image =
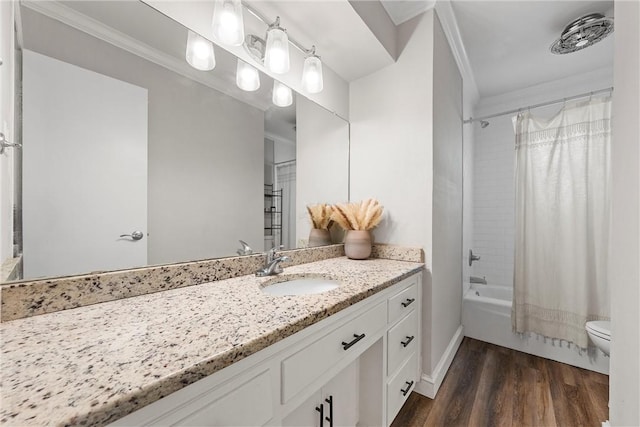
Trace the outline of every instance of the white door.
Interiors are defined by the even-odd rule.
[[[66,275],[147,265],[147,90],[25,49],[23,53],[23,249],[25,278]],[[119,237],[139,230],[144,236],[139,240]]]

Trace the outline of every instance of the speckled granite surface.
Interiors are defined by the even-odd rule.
[[[215,259],[159,266],[50,279],[9,283],[0,285],[0,298],[1,302],[0,321],[6,321],[104,302],[162,291],[251,274],[264,265],[264,253],[249,256]],[[291,258],[291,262],[283,263],[283,266],[300,264],[337,257],[344,255],[343,244],[329,246],[282,251]]]
[[[274,278],[258,278],[252,275],[192,286],[6,322],[0,325],[2,344],[1,368],[2,372],[0,422],[7,425],[104,425],[215,372],[400,281],[411,274],[422,270],[424,264],[391,260],[373,259],[359,262],[342,257],[286,268],[284,274],[326,274],[341,280],[342,286],[323,294],[288,297],[271,297],[260,291],[260,285]]]
[[[387,244],[375,243],[372,248],[371,258],[391,259],[398,260],[424,263],[424,253],[422,249],[418,247],[409,247]]]

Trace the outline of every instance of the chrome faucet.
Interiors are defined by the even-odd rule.
[[[470,276],[470,283],[480,284],[487,285],[487,283],[486,276],[480,277],[474,276]]]
[[[282,266],[279,266],[281,262],[290,260],[289,256],[277,256],[277,250],[283,248],[283,246],[278,247],[274,247],[268,251],[267,251],[265,259],[265,266],[261,269],[256,272],[256,276],[261,277],[270,276],[279,274],[283,272]]]
[[[241,256],[254,254],[252,249],[247,243],[242,240],[239,240],[239,241],[242,246],[242,248],[237,250],[237,254]]]

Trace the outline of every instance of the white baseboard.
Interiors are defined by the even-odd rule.
[[[435,368],[433,373],[429,375],[423,373],[420,380],[416,385],[414,390],[420,394],[432,399],[435,397],[453,360],[454,357],[464,337],[463,327],[461,324],[456,331],[445,351]]]

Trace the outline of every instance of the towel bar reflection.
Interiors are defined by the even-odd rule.
[[[6,148],[21,148],[23,144],[17,143],[12,143],[6,140],[4,133],[0,133],[0,156],[2,153],[3,155]]]

